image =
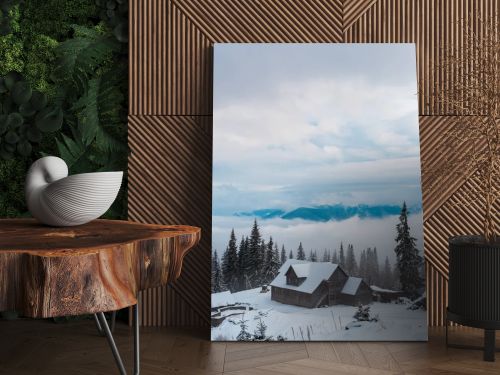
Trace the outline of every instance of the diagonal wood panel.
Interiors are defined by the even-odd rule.
[[[144,308],[142,312],[145,324],[169,324],[174,320],[179,318],[179,314],[168,314],[164,319],[165,310],[174,308],[180,315],[186,315],[186,310],[192,309],[196,314],[199,321],[208,322],[210,303],[210,271],[211,215],[211,145],[211,117],[129,116],[129,144],[131,151],[129,162],[129,172],[132,177],[129,183],[129,217],[133,220],[154,223],[189,223],[202,228],[202,239],[199,246],[185,258],[182,276],[170,287],[175,291],[147,291],[141,296]],[[176,303],[180,296],[179,306],[168,306]],[[162,306],[160,311],[156,310],[157,306]]]
[[[363,14],[367,12],[367,10],[377,2],[377,0],[343,0],[343,30],[349,29]]]

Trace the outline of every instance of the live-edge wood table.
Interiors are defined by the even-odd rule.
[[[164,285],[177,279],[180,275],[184,255],[200,241],[201,229],[196,227],[156,225],[114,220],[96,220],[84,225],[72,227],[50,227],[42,225],[32,219],[0,219],[0,311],[14,310],[25,316],[35,318],[46,318],[73,315],[94,314],[98,328],[107,338],[121,374],[127,374],[104,313],[132,306],[134,331],[134,374],[140,373],[138,306],[137,295],[139,291]]]

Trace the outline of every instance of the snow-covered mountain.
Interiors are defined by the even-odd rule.
[[[299,207],[290,211],[286,211],[279,209],[262,209],[246,212],[241,212],[235,213],[235,216],[249,216],[261,219],[281,218],[286,220],[299,219],[324,222],[332,220],[337,221],[345,220],[357,216],[360,218],[381,218],[392,215],[399,215],[401,211],[401,206],[397,205],[368,205],[362,204],[354,206],[348,206],[341,204],[325,205],[309,207]],[[409,208],[410,213],[415,213],[421,211],[421,206],[414,206]]]

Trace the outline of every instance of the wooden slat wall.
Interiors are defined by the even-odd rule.
[[[498,14],[500,2],[496,0],[205,0],[130,0],[130,69],[129,142],[131,149],[129,164],[129,217],[133,220],[158,223],[183,223],[202,226],[202,243],[186,258],[183,275],[174,285],[141,294],[143,325],[179,325],[208,327],[210,306],[211,156],[213,42],[361,42],[365,43],[394,42],[416,43],[417,71],[420,85],[419,102],[423,180],[427,182],[426,169],[436,161],[436,147],[449,121],[445,115],[452,115],[448,109],[426,99],[446,79],[441,72],[434,72],[444,46],[463,47],[464,37],[460,21],[471,16],[491,17]],[[446,183],[447,189],[438,196],[424,196],[424,231],[427,272],[429,325],[443,325],[447,296],[447,238],[454,234],[479,232],[481,207],[474,205],[464,208],[453,203],[466,198],[466,192],[474,183],[473,179],[468,181],[451,180]]]

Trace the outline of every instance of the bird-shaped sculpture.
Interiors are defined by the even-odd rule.
[[[72,226],[84,224],[93,220],[104,214],[115,200],[120,188],[124,172],[105,172],[85,173],[68,176],[68,168],[64,160],[53,156],[47,156],[35,161],[30,168],[27,175],[25,187],[25,195],[29,212],[41,223],[52,226]]]

